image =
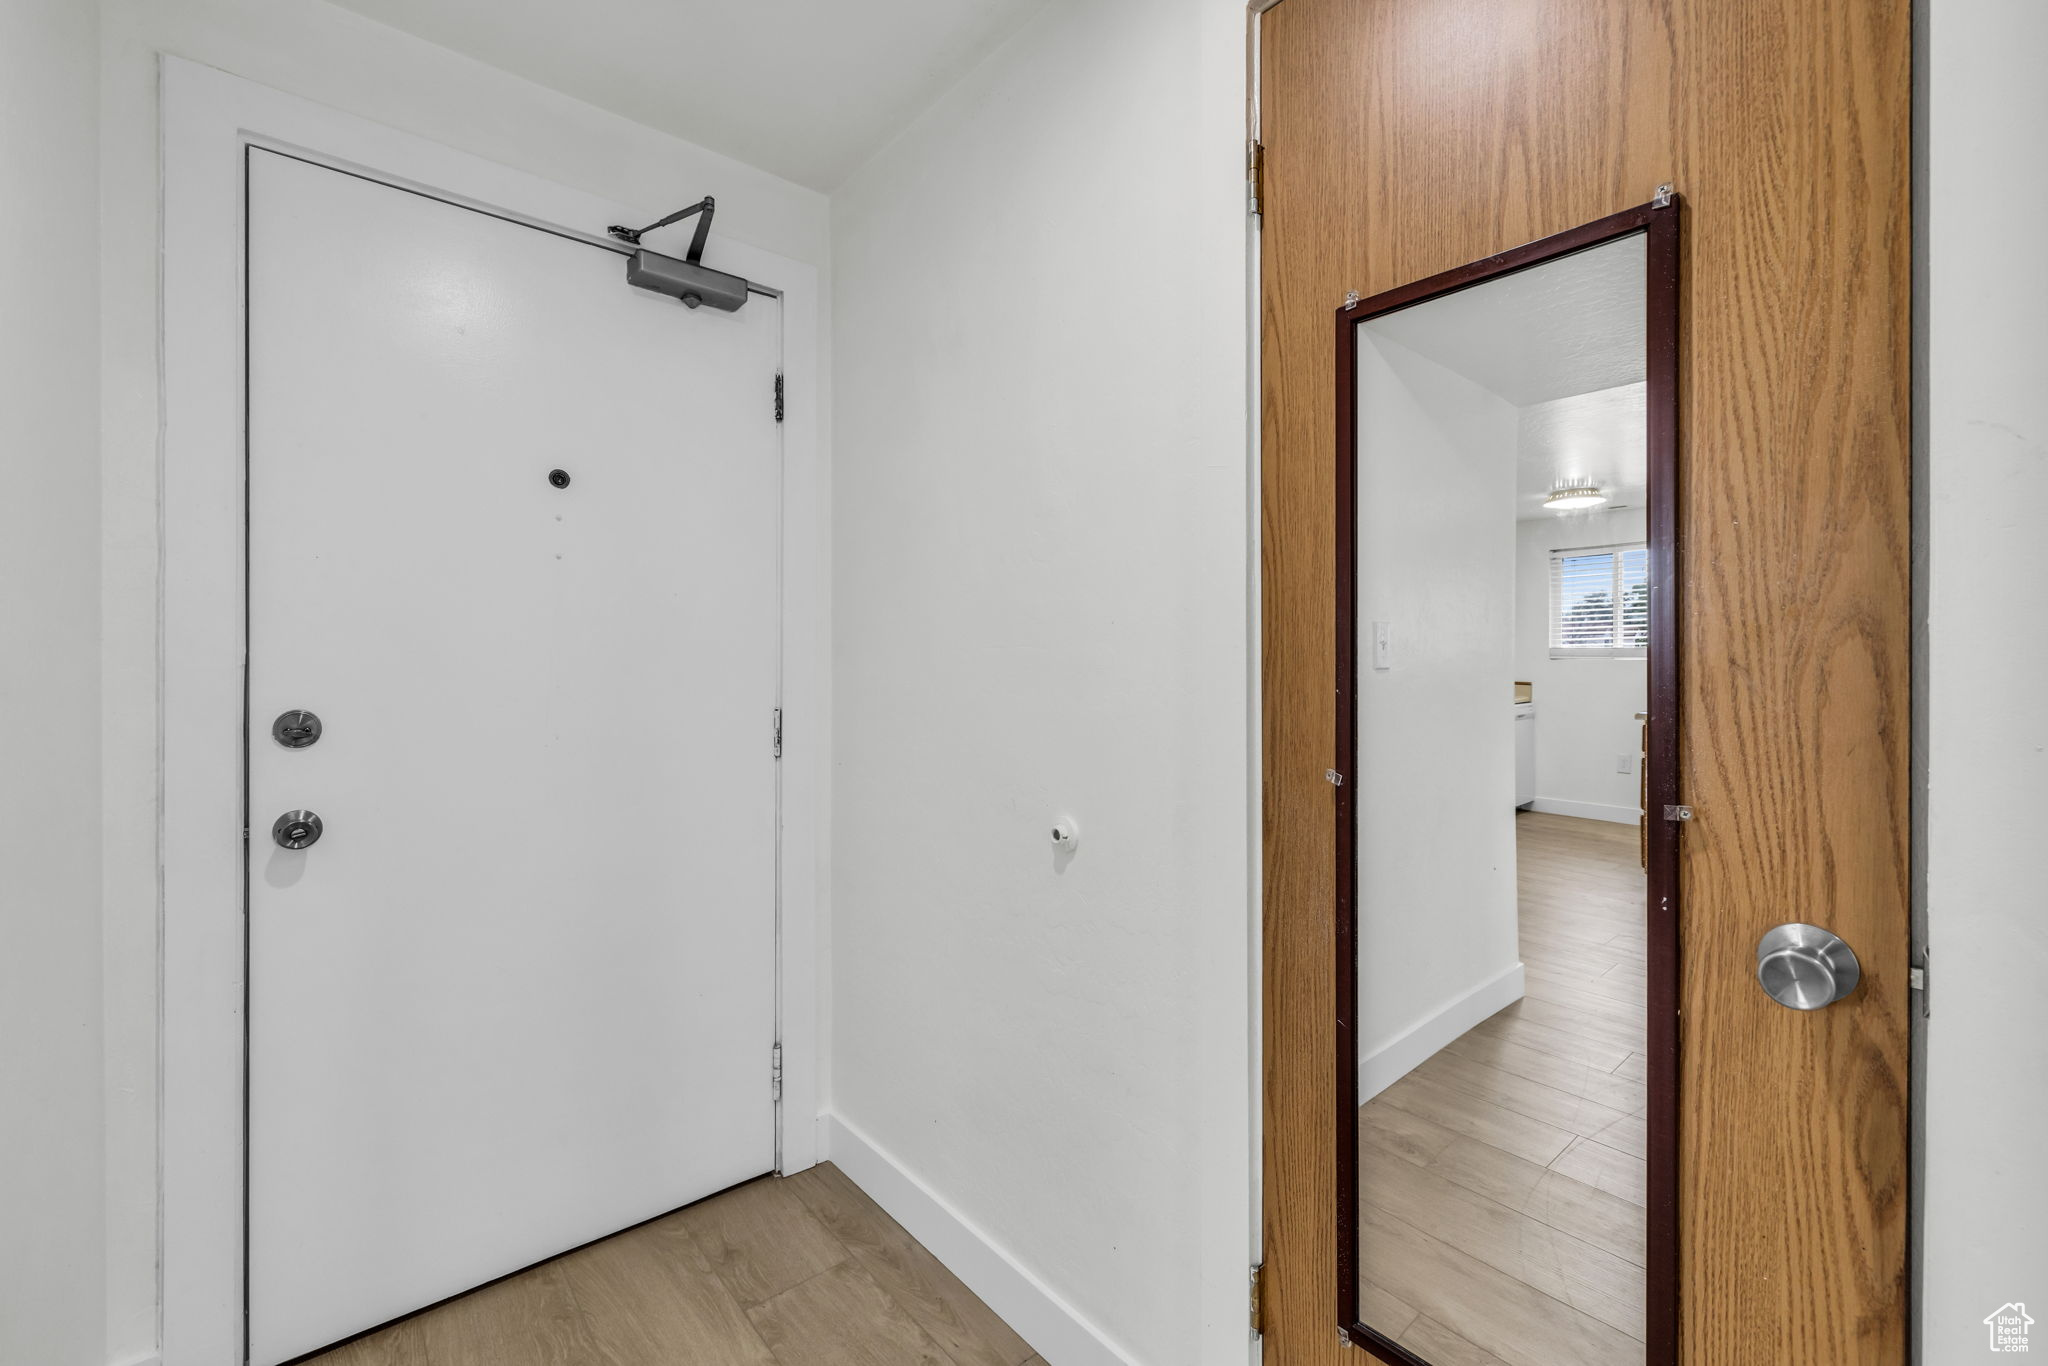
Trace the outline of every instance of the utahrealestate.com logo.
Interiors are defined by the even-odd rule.
[[[2028,1330],[2034,1321],[2027,1313],[2024,1303],[2012,1302],[2001,1307],[1983,1320],[1988,1329],[1990,1351],[2028,1353]]]

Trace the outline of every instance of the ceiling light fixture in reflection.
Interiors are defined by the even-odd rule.
[[[1565,511],[1593,507],[1607,502],[1607,497],[1599,487],[1590,485],[1574,485],[1556,489],[1544,498],[1544,506],[1550,510]]]

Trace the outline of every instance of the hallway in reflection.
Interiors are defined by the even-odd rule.
[[[1645,1120],[1645,892],[1635,826],[1521,811],[1515,819],[1524,997],[1481,1023],[1366,1103],[1360,1113],[1361,1295],[1364,1320],[1435,1366],[1640,1366],[1643,1359]]]

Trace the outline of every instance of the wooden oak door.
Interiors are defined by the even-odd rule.
[[[1263,490],[1266,1361],[1303,1366],[1363,1359],[1337,1338],[1332,909],[1336,829],[1331,785],[1334,524],[1331,313],[1351,290],[1369,296],[1622,210],[1669,182],[1686,198],[1680,393],[1682,586],[1681,769],[1690,822],[1681,859],[1681,1359],[1693,1366],[1892,1366],[1905,1360],[1908,993],[1909,439],[1908,389],[1910,9],[1880,0],[1284,0],[1258,17]],[[1769,927],[1794,920],[1826,925],[1854,944],[1864,976],[1854,996],[1821,1012],[1788,1012],[1757,989],[1754,950]]]

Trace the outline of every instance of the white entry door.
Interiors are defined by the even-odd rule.
[[[301,160],[253,149],[249,163],[248,1286],[250,1358],[260,1366],[283,1361],[772,1169],[780,444],[775,416],[779,305],[759,296],[731,315],[630,288],[618,254]],[[308,848],[280,848],[272,822],[291,811],[315,812],[323,828]],[[319,718],[318,740],[295,748],[272,735],[275,718],[301,710]]]

